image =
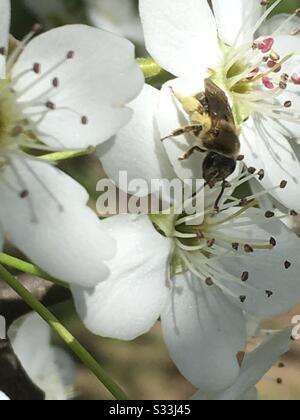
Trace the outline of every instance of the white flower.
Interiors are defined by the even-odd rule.
[[[0,391],[0,401],[6,401],[10,399],[4,394],[4,393]]]
[[[51,330],[43,320],[36,314],[31,314],[14,323],[9,330],[9,335],[11,339],[13,349],[26,372],[30,378],[45,394],[46,400],[66,400],[74,397],[74,387],[76,371],[75,364],[69,355],[63,350],[51,344]]]
[[[234,197],[233,190],[256,177],[256,173],[246,172],[231,180],[231,188],[226,189],[225,194],[219,204],[220,212],[216,213],[213,207],[220,192],[218,188],[206,191],[205,213],[188,216],[182,215],[140,216],[124,215],[114,216],[102,222],[118,243],[118,252],[110,264],[110,278],[91,289],[76,287],[72,288],[78,312],[86,325],[93,333],[118,339],[131,340],[149,331],[156,321],[161,317],[164,336],[171,355],[179,370],[196,386],[206,392],[215,392],[231,386],[240,373],[236,355],[246,349],[246,313],[261,320],[285,311],[299,301],[300,294],[299,279],[299,262],[300,241],[272,212],[266,212],[255,207],[257,200],[268,192],[257,193],[242,200]],[[157,173],[166,169],[159,164],[167,158],[155,148],[157,137],[153,135],[154,120],[150,105],[144,102],[148,117],[148,129],[141,134],[139,125],[135,124],[140,115],[138,111],[130,125],[137,128],[129,137],[130,127],[126,127],[118,136],[110,154],[110,165],[106,154],[106,167],[116,171],[115,166],[125,147],[131,169],[130,176],[154,178]],[[283,181],[278,188],[286,186]]]
[[[202,80],[210,76],[225,90],[232,103],[237,122],[242,124],[242,152],[248,165],[265,170],[264,186],[267,190],[284,178],[289,182],[289,189],[273,191],[273,197],[290,209],[299,210],[300,155],[297,141],[300,133],[299,114],[300,54],[299,37],[290,35],[277,35],[277,32],[256,39],[255,35],[272,9],[280,0],[274,3],[263,16],[265,9],[259,0],[237,0],[231,8],[224,0],[213,0],[214,16],[206,0],[140,0],[140,12],[148,51],[161,66],[180,78],[171,82],[174,89],[180,93],[192,95],[203,90]],[[182,115],[182,111],[169,89],[165,87],[162,93],[157,118],[159,131],[163,138],[189,121]],[[181,166],[185,172],[197,160],[199,168],[199,156],[183,164],[177,161],[191,139],[187,136],[166,142],[165,147],[174,166]],[[281,34],[284,26],[277,28]]]
[[[128,41],[96,29],[80,25],[68,26],[53,30],[30,40],[35,34],[37,26],[16,49],[8,54],[8,27],[10,15],[10,4],[8,0],[2,0],[1,5],[0,45],[2,74],[6,63],[5,80],[0,80],[0,245],[3,245],[5,234],[31,259],[49,273],[68,282],[91,286],[99,281],[99,276],[105,278],[107,271],[102,261],[111,257],[114,251],[114,244],[99,225],[97,216],[87,207],[88,195],[82,187],[56,168],[23,152],[23,148],[57,150],[86,148],[106,141],[128,122],[132,111],[124,105],[137,95],[143,83],[142,75],[134,60],[134,48]],[[41,140],[46,146],[41,145]]]
[[[141,22],[136,9],[136,2],[133,0],[85,0],[86,4],[87,13],[91,21],[94,26],[107,30],[125,37],[140,45],[144,45],[143,31],[142,29]]]
[[[205,395],[200,391],[192,398],[195,400],[257,400],[257,393],[255,386],[279,359],[279,358],[290,350],[291,346],[291,330],[288,329],[281,332],[276,333],[259,346],[256,350],[246,355],[242,364],[239,376],[235,383],[229,388],[218,393]]]

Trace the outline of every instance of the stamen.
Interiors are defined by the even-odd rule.
[[[298,9],[293,13],[280,25],[279,26],[275,31],[273,35],[275,36],[283,32],[283,29],[297,16],[299,16],[299,9]]]
[[[268,17],[273,11],[281,2],[283,0],[276,0],[266,11],[263,15],[258,21],[257,23],[252,30],[252,38],[253,36],[253,39],[255,34]],[[263,2],[263,6],[265,3],[266,2]]]
[[[30,32],[25,36],[21,42],[19,42],[7,61],[6,70],[7,68],[7,73],[10,74],[13,66],[21,53],[26,45],[30,42],[32,38],[42,30],[42,26],[39,24],[35,24]]]

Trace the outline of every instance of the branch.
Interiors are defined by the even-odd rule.
[[[37,299],[46,306],[52,306],[66,301],[71,298],[70,290],[63,288],[52,283],[31,275],[23,274],[18,277],[24,287],[34,295],[36,299]],[[31,312],[32,310],[8,285],[0,280],[0,315],[4,316],[7,323],[7,329],[17,319]]]

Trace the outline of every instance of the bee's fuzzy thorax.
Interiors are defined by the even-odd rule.
[[[221,121],[218,127],[211,130],[203,141],[203,145],[209,150],[217,152],[227,157],[236,159],[238,157],[240,150],[240,145],[239,136],[237,131],[234,126],[233,126],[226,121]]]

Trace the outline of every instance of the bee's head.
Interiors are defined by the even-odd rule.
[[[226,179],[235,171],[236,167],[236,160],[232,159],[215,152],[209,152],[205,159],[203,163],[203,176],[206,182],[210,183],[212,182],[214,183],[222,181]]]

